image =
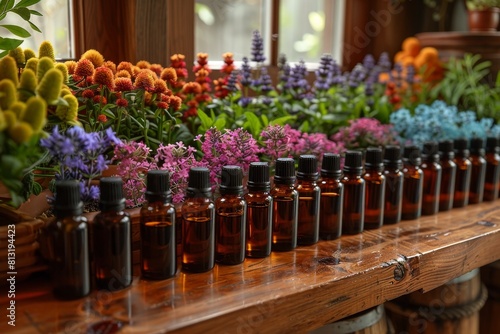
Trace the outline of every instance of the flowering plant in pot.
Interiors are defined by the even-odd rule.
[[[468,17],[469,31],[497,31],[499,23],[500,13],[500,0],[466,0],[465,2],[467,7]]]

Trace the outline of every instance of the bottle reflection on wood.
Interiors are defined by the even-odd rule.
[[[415,146],[408,146],[404,148],[403,171],[404,176],[403,189],[402,218],[404,220],[410,220],[419,218],[421,215],[422,204],[423,184],[424,179],[423,172],[420,168],[421,162],[421,157],[419,148]]]
[[[182,234],[182,270],[192,272],[205,272],[211,270],[215,264],[215,206],[212,200],[212,192],[209,179],[210,172],[208,168],[200,167],[194,167],[190,169],[188,179],[188,187],[186,191],[186,198],[181,209],[183,219]]]
[[[273,200],[270,194],[270,184],[269,167],[268,163],[262,162],[253,162],[250,165],[247,187],[248,193],[244,196],[247,203],[246,244],[246,256],[252,258],[266,257],[270,255],[271,251],[272,237],[272,216]]]
[[[317,243],[319,239],[320,198],[321,191],[317,183],[319,176],[317,165],[317,159],[315,155],[301,155],[299,157],[296,189],[299,196],[299,207],[298,226],[297,241],[298,245],[311,245]]]
[[[454,190],[455,186],[456,171],[457,167],[454,161],[453,141],[449,140],[441,141],[438,146],[439,150],[442,172],[439,200],[439,211],[447,211],[451,209],[453,205]]]
[[[383,224],[395,224],[400,222],[402,213],[402,207],[403,185],[404,176],[402,171],[403,165],[401,157],[401,148],[397,145],[389,145],[385,147],[384,154],[384,175],[386,179],[384,213]]]
[[[343,170],[344,174],[341,180],[344,187],[343,219],[342,226],[342,234],[357,234],[362,232],[364,228],[365,198],[365,181],[361,176],[363,171],[362,154],[360,151],[347,151],[345,157],[345,161]]]
[[[273,206],[272,219],[273,223],[272,246],[272,251],[289,251],[297,247],[298,209],[298,193],[294,186],[296,178],[295,171],[295,161],[291,158],[278,158],[276,161],[276,166],[274,180],[274,186],[271,191],[271,195],[273,199]]]
[[[488,137],[486,145],[486,154],[485,158],[486,162],[486,171],[483,201],[492,201],[498,198],[500,182],[500,141],[498,137]]]
[[[246,218],[247,204],[243,197],[242,172],[241,167],[237,166],[223,166],[221,174],[221,183],[219,188],[221,196],[215,201],[216,215],[216,262],[221,264],[232,265],[238,264],[243,262],[245,257],[246,223]]]
[[[464,138],[454,139],[454,148],[455,156],[454,161],[457,167],[456,172],[454,195],[453,203],[453,207],[456,208],[467,206],[469,201],[469,194],[471,175],[471,171],[472,165],[469,159],[468,160],[470,153],[468,147],[468,140]]]
[[[383,174],[384,168],[382,157],[382,149],[374,147],[370,147],[366,149],[365,164],[365,172],[363,176],[366,185],[365,198],[365,208],[364,229],[375,229],[381,227],[383,223],[385,194],[385,184],[386,180]]]
[[[319,186],[321,190],[320,209],[320,222],[319,234],[322,240],[332,240],[340,237],[342,227],[343,193],[343,185],[340,181],[341,174],[340,165],[340,154],[326,153],[323,156],[321,172],[321,179],[319,183]]]
[[[150,170],[147,175],[146,203],[142,207],[140,211],[141,251],[141,273],[144,278],[151,279],[166,279],[175,276],[177,267],[176,262],[175,216],[175,209],[171,202],[170,178],[167,171],[159,170]]]
[[[469,159],[471,162],[471,176],[469,192],[469,204],[477,204],[482,202],[483,200],[484,189],[486,172],[486,161],[484,158],[485,153],[484,146],[484,142],[482,138],[472,138],[470,141],[470,155]]]

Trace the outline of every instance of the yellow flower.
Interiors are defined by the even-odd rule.
[[[20,144],[25,142],[29,140],[33,134],[33,130],[29,124],[25,122],[19,122],[14,125],[14,126],[10,128],[8,132],[10,137],[17,143]]]
[[[16,101],[16,88],[12,80],[6,79],[2,79],[0,82],[0,108],[1,110],[5,110],[9,109],[12,104]]]
[[[27,48],[23,50],[24,54],[25,60],[27,62],[28,60],[32,58],[36,58],[36,54],[35,53],[32,49],[28,48]]]
[[[56,116],[62,120],[63,121],[76,121],[78,113],[78,101],[76,97],[71,94],[67,94],[63,98],[68,104],[68,106],[60,105],[57,106],[56,111]]]
[[[44,76],[42,80],[40,81],[36,90],[37,94],[45,100],[49,104],[53,103],[54,101],[58,99],[62,86],[63,80],[63,76],[59,70],[53,68],[48,71]]]
[[[41,82],[44,76],[49,70],[54,68],[54,62],[48,57],[43,57],[38,60],[38,61],[36,73],[38,82]]]
[[[2,131],[6,129],[7,127],[6,118],[5,120],[4,112],[0,111],[0,131]]]
[[[16,114],[12,111],[11,110],[7,110],[3,112],[7,129],[11,129],[17,122],[17,118]]]
[[[16,101],[11,105],[10,110],[11,111],[15,114],[17,119],[22,119],[23,115],[25,111],[26,105],[25,103],[20,101]]]
[[[67,66],[63,63],[57,63],[55,66],[56,69],[60,71],[63,75],[63,82],[68,82],[68,76],[69,78],[68,70]]]
[[[20,79],[18,95],[18,100],[25,102],[32,96],[36,89],[37,84],[37,80],[34,72],[30,69],[25,69],[22,73]]]
[[[14,49],[9,51],[9,56],[13,57],[15,60],[17,64],[17,66],[21,68],[25,64],[26,60],[24,52],[22,48],[20,47],[18,47]]]
[[[46,102],[42,98],[33,96],[29,99],[26,104],[26,108],[20,120],[30,124],[34,132],[38,132],[42,129],[46,122],[46,112],[47,106]]]
[[[77,62],[72,60],[68,60],[70,61],[66,61],[65,64],[68,70],[68,73],[72,75],[73,75],[76,67]]]
[[[13,83],[16,88],[18,84],[18,70],[17,66],[16,61],[13,57],[9,56],[6,56],[1,59],[0,60],[0,80],[5,79],[11,80]]]
[[[35,58],[31,58],[26,62],[25,69],[23,70],[29,69],[33,71],[35,73],[37,72],[38,62],[38,58],[37,58],[33,57]]]
[[[89,49],[82,55],[80,59],[87,59],[90,61],[91,61],[95,68],[102,66],[104,62],[104,57],[99,52],[94,49]]]
[[[39,58],[47,57],[51,59],[53,63],[55,61],[55,57],[54,50],[52,45],[49,41],[45,41],[41,43],[39,47]]]

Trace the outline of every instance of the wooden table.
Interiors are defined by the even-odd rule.
[[[0,298],[2,312],[0,333],[85,333],[86,327],[104,320],[106,325],[124,323],[120,333],[289,333],[305,332],[405,294],[418,290],[427,291],[439,286],[460,275],[500,259],[500,200],[492,203],[485,203],[393,225],[332,241],[322,241],[313,246],[296,248],[293,252],[275,253],[265,259],[248,259],[240,266],[216,266],[212,272],[197,274],[179,272],[175,278],[162,281],[146,281],[136,278],[132,287],[117,293],[95,291],[87,298],[69,302],[55,301],[50,292],[47,279],[39,278],[16,283],[16,327],[8,326],[4,312],[7,298],[6,287],[2,286]]]

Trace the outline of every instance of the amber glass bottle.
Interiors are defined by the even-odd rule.
[[[270,194],[270,176],[268,163],[264,162],[252,162],[249,167],[248,183],[247,184],[248,193],[244,197],[247,203],[246,244],[246,256],[252,258],[260,258],[269,256],[271,251],[272,235],[272,214],[273,200]]]
[[[317,183],[319,176],[317,164],[317,159],[315,155],[300,155],[298,163],[297,180],[296,189],[299,195],[299,211],[298,222],[297,245],[311,245],[317,243],[319,239],[320,198],[321,192],[320,188]]]
[[[441,185],[442,174],[442,170],[439,159],[438,143],[432,141],[424,143],[423,147],[421,168],[424,174],[424,178],[422,204],[422,215],[433,215],[437,213],[439,209],[439,197]]]
[[[53,292],[56,298],[66,300],[78,299],[89,294],[91,289],[91,285],[89,251],[89,230],[86,218],[82,216],[83,208],[83,204],[80,198],[80,185],[78,181],[74,180],[66,180],[64,181],[56,181],[55,186],[55,199],[53,203],[53,210],[55,217],[47,226],[44,231],[47,244],[47,255],[49,259],[49,270],[53,287]]]
[[[383,175],[384,167],[382,157],[382,149],[375,147],[370,147],[366,149],[365,162],[365,171],[362,178],[365,180],[366,187],[365,194],[365,205],[364,228],[367,229],[372,229],[379,228],[383,223],[384,210],[385,192],[385,176]]]
[[[455,208],[463,207],[468,205],[469,198],[469,194],[471,175],[471,171],[472,165],[469,159],[468,160],[470,154],[469,152],[467,139],[464,138],[454,139],[454,148],[455,156],[454,161],[457,167],[456,173],[453,206]]]
[[[186,192],[186,198],[182,206],[181,211],[183,220],[182,233],[182,270],[192,272],[205,272],[211,270],[215,264],[215,205],[212,199],[212,191],[209,178],[210,174],[209,168],[201,167],[192,167],[189,172],[188,179],[188,186]]]
[[[270,192],[273,199],[273,210],[272,217],[273,223],[272,246],[272,251],[288,251],[296,248],[297,244],[298,201],[298,193],[295,189],[294,185],[296,180],[295,169],[295,161],[291,158],[277,158],[276,163],[274,181],[274,185]]]
[[[481,203],[483,199],[486,171],[486,161],[484,158],[485,153],[484,146],[484,140],[481,138],[472,138],[470,141],[470,155],[469,159],[471,162],[471,177],[469,195],[469,204],[474,204]]]
[[[358,151],[347,151],[345,155],[345,161],[341,181],[344,187],[343,217],[342,228],[342,234],[357,234],[362,232],[364,228],[365,192],[365,182],[362,176],[363,171],[362,156],[362,152]]]
[[[486,153],[485,157],[486,163],[486,171],[483,201],[492,201],[498,198],[498,195],[500,183],[500,142],[498,137],[488,137],[486,144]]]
[[[386,224],[395,224],[400,222],[402,211],[402,204],[403,184],[404,176],[402,171],[403,165],[401,157],[401,147],[397,145],[387,145],[384,150],[384,157],[383,161],[384,165],[384,175],[386,179],[384,212],[383,223]]]
[[[403,169],[404,178],[403,187],[402,220],[407,220],[416,219],[421,216],[422,204],[423,185],[424,177],[423,172],[420,167],[421,161],[420,149],[415,146],[408,146],[404,148]]]
[[[247,204],[243,197],[243,186],[242,184],[243,174],[240,166],[224,166],[221,172],[220,197],[215,201],[216,215],[216,262],[220,264],[231,265],[241,264],[245,259],[246,221]]]
[[[94,261],[95,265],[96,288],[111,291],[117,291],[127,287],[132,283],[132,269],[131,228],[131,222],[129,214],[123,211],[125,207],[125,199],[123,196],[122,183],[122,179],[118,177],[103,177],[100,181],[100,213],[94,218],[93,227],[93,246],[95,257]]]
[[[344,195],[343,185],[340,181],[341,174],[340,163],[340,154],[326,153],[323,156],[321,171],[321,178],[319,185],[321,190],[320,209],[320,227],[319,234],[321,239],[326,240],[332,240],[340,237],[342,228],[343,193]]]
[[[451,209],[453,204],[453,198],[455,185],[456,171],[457,167],[454,161],[453,141],[450,140],[440,141],[438,146],[439,152],[442,171],[442,175],[441,182],[439,198],[439,211],[447,211]]]
[[[171,202],[170,177],[168,171],[158,170],[150,170],[147,175],[147,180],[146,201],[140,211],[141,259],[141,272],[143,277],[149,279],[166,279],[175,276],[176,272],[176,249],[175,226],[175,209]]]

